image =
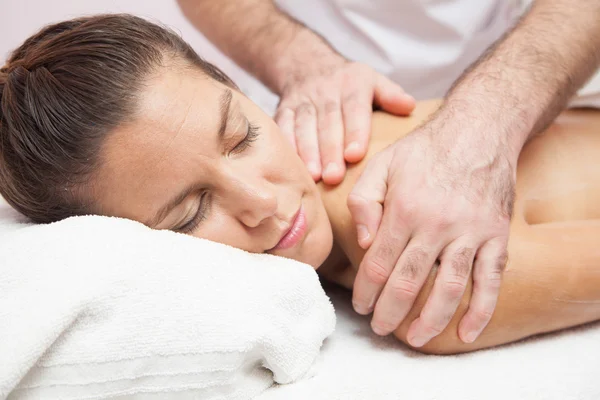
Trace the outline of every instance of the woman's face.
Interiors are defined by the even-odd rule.
[[[102,148],[101,167],[94,180],[92,191],[97,213],[137,220],[152,228],[173,230],[233,246],[250,252],[275,254],[307,263],[316,268],[325,260],[332,247],[331,228],[317,188],[302,162],[283,136],[275,123],[244,95],[209,78],[198,70],[173,67],[165,69],[147,82],[140,97],[137,112],[130,121],[111,132]]]

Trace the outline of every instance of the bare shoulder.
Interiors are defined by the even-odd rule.
[[[442,100],[437,99],[433,100],[422,101],[418,102],[414,111],[408,116],[396,116],[382,112],[375,112],[373,115],[371,136],[371,140],[367,159],[371,157],[379,151],[401,138],[405,136],[415,129],[428,119],[434,112],[438,110],[442,103]]]
[[[416,108],[410,116],[404,117],[395,116],[382,112],[375,112],[373,116],[371,138],[367,155],[361,162],[348,165],[347,173],[344,179],[339,185],[330,186],[319,183],[319,189],[331,223],[336,243],[346,256],[353,268],[357,269],[364,252],[357,244],[356,234],[353,222],[347,206],[347,198],[370,158],[400,138],[405,136],[429,118],[431,114],[437,110],[441,104],[441,100],[432,100],[418,103]],[[348,282],[347,274],[344,279]],[[349,272],[345,269],[345,273]]]

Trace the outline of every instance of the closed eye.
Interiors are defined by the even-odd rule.
[[[240,153],[244,151],[251,146],[252,142],[256,140],[259,135],[259,127],[249,122],[248,123],[248,127],[247,132],[244,138],[232,149],[232,153]]]
[[[174,229],[177,232],[188,234],[196,230],[200,223],[206,219],[207,212],[206,208],[208,207],[207,194],[206,192],[201,196],[198,208],[194,216],[188,221],[181,226]]]

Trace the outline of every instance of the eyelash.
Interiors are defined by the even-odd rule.
[[[232,152],[236,153],[240,153],[250,147],[252,143],[256,140],[259,135],[259,127],[249,122],[248,123],[248,128],[247,133],[243,140],[239,143],[233,148]]]
[[[205,218],[206,214],[203,210],[206,206],[205,205],[205,201],[206,193],[201,196],[200,204],[196,213],[192,219],[176,231],[186,234],[188,234],[194,231]]]

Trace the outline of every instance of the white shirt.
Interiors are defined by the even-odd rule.
[[[276,0],[280,8],[322,36],[339,52],[348,59],[365,63],[399,83],[406,91],[418,99],[442,97],[464,70],[473,62],[495,41],[515,23],[522,9],[520,0]],[[275,110],[276,99],[267,99],[264,94],[250,93],[264,108]]]

